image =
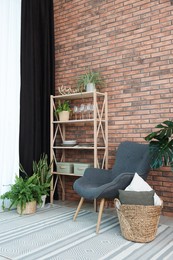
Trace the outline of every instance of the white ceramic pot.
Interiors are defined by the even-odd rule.
[[[40,207],[42,208],[46,206],[45,205],[47,195],[42,195],[41,197],[42,203]]]
[[[70,115],[69,111],[61,111],[63,112],[59,112],[59,120],[62,121],[68,121],[69,119],[69,113]]]
[[[86,91],[89,92],[93,92],[95,89],[95,84],[93,83],[88,83],[86,87]]]

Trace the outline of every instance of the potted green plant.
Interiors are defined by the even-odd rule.
[[[2,204],[2,208],[5,209],[5,203],[4,203],[6,199],[10,200],[11,205],[7,208],[10,210],[13,206],[17,207],[17,212],[20,214],[31,214],[35,212],[36,210],[36,203],[41,203],[41,192],[40,187],[36,184],[38,184],[38,178],[35,174],[30,177],[25,176],[27,177],[24,178],[16,176],[15,179],[15,183],[11,185],[11,189],[7,192],[2,195],[1,194]]]
[[[41,155],[39,162],[33,161],[33,172],[37,177],[38,184],[37,184],[40,188],[41,196],[42,200],[42,204],[41,207],[44,207],[46,198],[49,194],[50,192],[50,188],[52,177],[53,176],[51,173],[51,164],[48,164],[48,157],[46,154],[42,154],[44,155]]]
[[[149,148],[151,159],[151,167],[154,169],[158,168],[164,165],[167,166],[171,166],[172,170],[173,170],[173,122],[168,120],[160,124],[156,125],[157,131],[151,133],[145,137],[145,140],[149,142]]]
[[[100,86],[104,84],[104,81],[99,72],[97,72],[90,70],[92,71],[89,71],[82,75],[78,77],[77,85],[79,90],[83,90],[84,89],[88,92],[94,91],[96,87],[96,86]]]
[[[69,119],[69,117],[71,110],[69,102],[65,100],[65,101],[62,102],[64,103],[60,103],[60,101],[55,111],[55,113],[59,115],[59,120],[62,121],[68,121]]]

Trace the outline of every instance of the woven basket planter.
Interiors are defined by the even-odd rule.
[[[20,214],[24,215],[31,214],[35,213],[36,211],[36,201],[34,201],[26,203],[26,207],[21,213],[21,209],[20,206],[17,206],[17,213]]]
[[[149,242],[155,239],[161,212],[163,205],[159,206],[153,206],[133,205],[129,205],[123,204],[122,206],[118,199],[114,200],[117,213],[118,217],[122,234],[124,238],[131,241],[144,243]],[[120,207],[116,206],[120,204]]]

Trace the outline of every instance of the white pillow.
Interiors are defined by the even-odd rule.
[[[136,173],[135,174],[129,186],[127,186],[125,190],[130,191],[149,191],[153,190],[150,185],[146,182]],[[154,205],[161,205],[162,203],[162,202],[158,195],[155,192],[154,199]]]

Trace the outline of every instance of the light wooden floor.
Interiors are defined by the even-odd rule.
[[[66,201],[62,201],[58,200],[57,202],[55,199],[54,203],[59,205],[63,205],[68,207],[77,208],[78,202]],[[163,225],[172,226],[173,228],[173,217],[162,216],[161,214],[160,219],[160,224],[165,224]],[[89,210],[90,211],[94,211],[94,207],[92,203],[89,203],[84,201],[82,208],[83,209]],[[105,214],[112,214],[116,215],[116,210],[113,208],[105,208],[104,211]]]

